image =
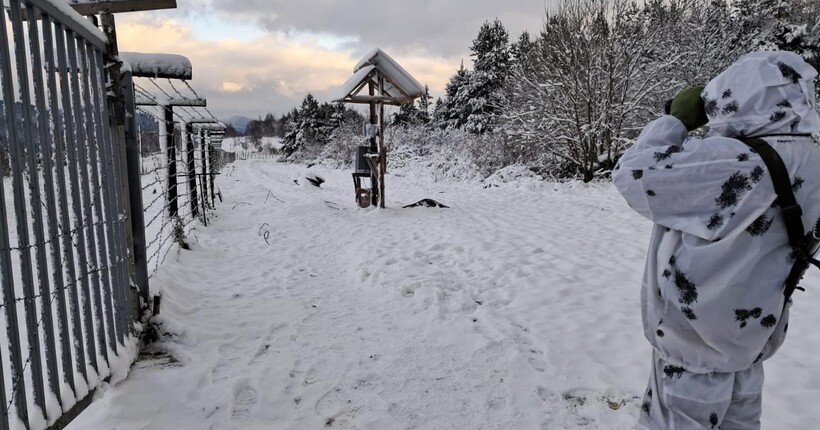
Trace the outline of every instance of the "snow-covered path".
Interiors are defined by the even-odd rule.
[[[649,348],[641,333],[638,292],[650,225],[630,211],[610,186],[543,185],[537,189],[481,188],[474,185],[430,182],[388,175],[388,202],[393,208],[384,211],[355,209],[349,172],[312,168],[328,181],[320,190],[305,183],[305,167],[258,161],[239,162],[220,178],[225,199],[209,227],[198,227],[189,240],[192,249],[169,259],[152,285],[163,292],[161,323],[168,335],[151,350],[163,352],[138,363],[127,380],[101,393],[98,399],[69,429],[518,429],[632,429],[648,375]],[[810,428],[820,420],[820,367],[819,292],[801,294],[794,309],[790,341],[769,365],[763,424],[766,429]],[[398,209],[398,205],[429,196],[450,205],[452,209]],[[811,275],[806,284],[820,286],[820,277]]]

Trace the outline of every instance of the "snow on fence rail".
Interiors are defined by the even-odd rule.
[[[0,278],[3,317],[0,321],[0,406],[0,429],[15,428],[41,429],[51,425],[113,373],[132,362],[135,355],[126,232],[128,222],[123,149],[109,120],[105,66],[106,37],[60,0],[9,0],[0,21],[0,79],[3,95],[0,118],[0,167],[4,174],[0,186]]]

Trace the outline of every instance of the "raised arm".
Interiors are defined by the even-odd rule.
[[[625,152],[613,172],[613,182],[628,204],[637,212],[655,223],[709,240],[716,240],[739,227],[745,228],[763,214],[774,200],[773,193],[759,185],[767,175],[762,160],[741,142],[729,138],[688,139],[687,127],[675,117],[667,115],[656,120],[645,127],[634,145]]]

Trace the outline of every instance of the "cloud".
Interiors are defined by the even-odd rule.
[[[483,22],[499,18],[511,32],[512,37],[516,37],[525,29],[535,33],[540,29],[545,9],[556,0],[519,0],[503,2],[496,0],[363,0],[350,1],[328,0],[212,0],[210,7],[216,12],[251,21],[270,31],[298,31],[319,32],[355,38],[359,41],[358,49],[366,51],[375,46],[379,46],[389,51],[415,51],[434,56],[450,57],[463,55]]]
[[[300,103],[302,98],[310,91],[320,100],[326,100],[331,91],[347,79],[361,56],[376,46],[382,47],[421,82],[429,85],[433,96],[440,96],[447,81],[463,59],[470,66],[469,47],[483,21],[500,18],[514,40],[524,28],[533,33],[540,29],[545,8],[556,0],[517,0],[510,2],[491,0],[242,0],[178,0],[179,9],[118,15],[119,48],[125,51],[173,53],[187,56],[194,64],[194,88],[209,100],[209,108],[219,116],[238,114],[256,117],[267,112],[282,114]]]
[[[359,59],[354,48],[331,46],[319,36],[306,34],[295,37],[285,32],[267,32],[251,40],[232,38],[209,40],[196,36],[190,25],[154,14],[123,14],[118,21],[118,33],[120,49],[126,51],[170,53],[184,55],[192,61],[194,67],[192,85],[200,95],[208,99],[209,108],[218,116],[238,114],[255,117],[270,111],[279,115],[297,105],[309,91],[319,99],[327,101],[328,94],[348,78]],[[435,88],[442,88],[455,67],[456,59],[434,58],[412,53],[395,58],[422,82],[426,82]]]

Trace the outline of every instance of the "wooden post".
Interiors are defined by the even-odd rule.
[[[165,115],[164,119],[166,131],[166,153],[167,157],[166,161],[168,166],[168,189],[167,200],[169,207],[169,215],[172,219],[178,216],[177,181],[176,148],[174,139],[175,131],[175,127],[172,106],[164,106],[164,111]]]
[[[207,178],[207,171],[208,173],[207,164],[207,142],[208,136],[207,131],[200,131],[201,141],[200,152],[202,167],[202,171],[203,179]],[[209,184],[207,180],[203,180],[203,198],[206,202],[208,200],[205,196],[209,195]],[[213,202],[211,202],[211,209],[214,209]]]
[[[190,204],[192,215],[193,217],[197,217],[199,208],[197,186],[197,176],[194,157],[195,157],[194,145],[193,138],[194,140],[193,124],[186,124],[185,132],[186,154],[188,185],[190,196]],[[200,181],[204,179],[203,177]]]
[[[103,10],[100,14],[100,25],[108,40],[107,50],[104,58],[110,79],[113,97],[109,97],[110,114],[113,118],[114,143],[121,146],[120,150],[114,152],[114,162],[124,167],[118,169],[121,186],[121,201],[113,203],[121,205],[124,215],[124,251],[126,259],[123,276],[127,277],[124,282],[136,284],[140,298],[147,301],[149,287],[147,275],[147,262],[145,248],[145,237],[142,198],[141,180],[139,168],[141,161],[134,139],[134,130],[135,120],[133,114],[134,106],[131,102],[133,97],[132,75],[127,75],[127,88],[123,86],[121,62],[117,60],[119,55],[115,16]],[[127,286],[122,293],[126,302],[121,305],[130,307],[125,314],[129,319],[139,314],[139,300],[132,296],[133,290]],[[127,321],[128,332],[133,332],[133,321]],[[126,98],[126,91],[132,92]],[[135,217],[137,211],[141,212]]]
[[[380,200],[379,173],[376,169],[371,169],[371,204],[375,206],[379,204]],[[377,119],[376,102],[370,102],[369,105],[370,109],[369,122],[371,126],[377,124]],[[375,153],[379,150],[376,136],[370,136],[370,152]],[[368,83],[368,88],[370,96],[374,96],[376,90],[375,85],[371,79]]]
[[[215,208],[215,178],[217,166],[216,165],[216,152],[213,146],[211,137],[209,132],[208,145],[208,156],[209,178],[208,176],[209,184],[209,189],[211,202],[213,207]]]
[[[384,102],[380,100],[379,105],[380,110],[379,117],[379,184],[380,206],[383,210],[385,207],[385,194],[386,152],[384,138]],[[379,71],[379,96],[384,96],[384,78]]]

